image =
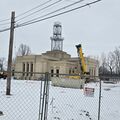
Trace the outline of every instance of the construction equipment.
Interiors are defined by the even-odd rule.
[[[85,60],[84,55],[82,51],[82,47],[81,44],[77,44],[79,45],[76,45],[78,55],[79,63],[80,66],[79,73],[76,74],[80,74],[76,76],[76,75],[69,76],[70,79],[85,79],[85,82],[89,82],[90,76],[90,74],[87,70],[87,66]]]
[[[87,67],[84,56],[83,57],[84,53],[82,51],[82,45],[80,44],[78,45],[76,45],[78,55],[79,59],[80,68],[80,72],[81,78],[84,77],[82,78],[86,77],[85,78],[91,74],[87,71]]]
[[[7,77],[7,72],[3,71],[1,71],[0,74],[0,78],[6,79]]]

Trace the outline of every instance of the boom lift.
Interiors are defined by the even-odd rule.
[[[82,55],[84,55],[82,51],[82,47],[81,44],[77,44],[79,45],[76,45],[78,56],[80,68],[79,75],[76,76],[76,75],[69,76],[69,78],[74,79],[85,79],[85,83],[88,82],[89,82],[90,78],[90,74],[87,70],[87,67],[84,56]]]
[[[76,45],[76,46],[79,59],[80,69],[80,74],[81,78],[80,76],[81,80],[82,78],[86,79],[86,81],[87,83],[90,78],[90,74],[87,70],[87,66],[85,62],[85,59],[83,55],[84,55],[82,51],[82,46],[83,45],[80,44]]]

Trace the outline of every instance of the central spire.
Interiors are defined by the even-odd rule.
[[[49,38],[51,38],[51,51],[57,50],[62,51],[63,51],[63,40],[64,38],[62,36],[62,27],[60,22],[55,22],[53,26],[53,36]]]

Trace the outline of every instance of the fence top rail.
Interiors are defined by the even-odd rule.
[[[53,75],[66,76],[75,76],[86,77],[86,75],[82,75],[76,74],[68,74],[60,73],[56,73],[42,72],[30,72],[16,71],[11,71],[11,73],[21,73],[19,74],[25,73],[26,74],[27,73],[32,74],[30,73],[35,74],[46,74]],[[106,78],[111,79],[120,79],[120,75],[116,74],[112,74],[114,75],[100,75],[96,76],[92,75],[87,75],[88,76],[92,78],[95,78],[93,77],[100,79],[108,79]],[[0,72],[4,72],[7,73],[7,71],[0,71]]]

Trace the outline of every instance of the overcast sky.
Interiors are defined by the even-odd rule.
[[[120,0],[103,0],[97,3],[71,12],[57,17],[46,20],[33,24],[23,27],[15,29],[14,38],[14,46],[13,51],[14,49],[13,56],[16,53],[20,44],[23,43],[27,45],[31,48],[33,54],[40,54],[45,52],[51,50],[51,42],[50,37],[52,36],[53,32],[53,26],[54,22],[58,21],[61,22],[62,26],[62,36],[64,37],[64,41],[63,50],[65,51],[72,56],[77,56],[77,54],[75,46],[77,44],[82,44],[83,51],[85,56],[100,56],[104,51],[104,53],[108,53],[109,51],[113,51],[116,47],[120,46]],[[43,3],[49,0],[0,0],[0,21],[5,19],[10,18],[12,10],[13,11],[15,11],[16,17],[17,15],[20,20],[19,16],[20,14],[25,12]],[[67,5],[80,0],[63,0],[62,2],[57,4],[50,8],[45,10],[25,19],[23,19],[17,23],[15,24],[19,24],[28,20],[38,17],[47,13],[50,11],[54,11],[62,6]],[[9,31],[1,33],[0,34],[0,57],[4,57],[6,58],[8,57],[9,35]],[[84,4],[95,0],[85,0],[84,2],[72,7],[72,8],[77,7]],[[4,22],[0,22],[0,29],[0,30],[4,28],[6,27],[2,25],[3,23]],[[52,0],[54,1],[52,2],[56,1],[58,0]],[[9,26],[8,24],[7,27]]]

